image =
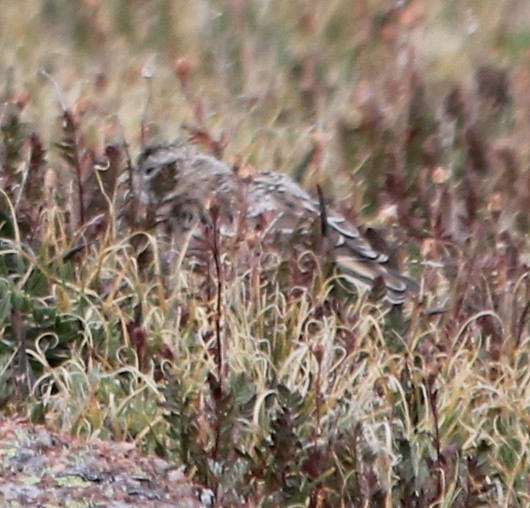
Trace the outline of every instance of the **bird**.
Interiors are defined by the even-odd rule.
[[[236,174],[232,167],[221,160],[200,151],[195,145],[180,140],[173,142],[152,143],[142,150],[137,161],[135,179],[139,200],[153,212],[155,224],[163,224],[167,233],[182,240],[193,251],[190,241],[201,234],[201,226],[211,226],[213,213],[221,223],[220,232],[225,238],[235,238],[241,225],[245,231],[256,232],[270,242],[263,242],[287,256],[296,242],[303,242],[314,236],[315,224],[319,224],[330,248],[332,260],[341,276],[363,292],[384,285],[386,300],[395,305],[401,304],[418,289],[418,283],[388,265],[388,256],[372,248],[354,224],[332,208],[328,208],[312,196],[287,174],[267,169],[246,177]]]

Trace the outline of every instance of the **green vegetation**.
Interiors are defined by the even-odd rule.
[[[392,9],[387,1],[305,0],[214,0],[133,2],[126,0],[28,0],[3,4],[0,16],[1,93],[0,144],[0,402],[3,414],[23,413],[55,430],[137,442],[144,450],[183,464],[193,480],[214,490],[217,506],[414,506],[423,507],[526,506],[530,503],[529,332],[530,127],[529,6],[525,0],[412,0]],[[165,273],[162,248],[130,194],[135,156],[151,139],[185,136],[243,170],[269,166],[292,174],[312,192],[319,183],[328,199],[348,216],[365,224],[367,235],[422,284],[422,294],[394,310],[371,295],[347,296],[322,265],[309,280],[281,266],[277,274],[264,273],[259,264],[250,263],[244,275],[234,273],[230,256],[212,246],[211,270],[202,276],[188,272]]]

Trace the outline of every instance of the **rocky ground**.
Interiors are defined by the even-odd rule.
[[[172,507],[197,508],[208,506],[208,492],[188,480],[182,471],[161,459],[142,455],[132,443],[118,443],[96,439],[81,439],[49,432],[45,427],[20,419],[0,419],[0,506],[5,507],[71,507],[126,508],[141,507],[168,508]]]

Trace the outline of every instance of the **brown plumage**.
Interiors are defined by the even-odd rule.
[[[175,237],[200,234],[199,224],[211,222],[210,206],[214,204],[222,224],[221,234],[228,237],[235,236],[242,223],[247,231],[259,230],[262,238],[270,238],[269,243],[279,250],[284,249],[287,254],[292,241],[304,236],[308,238],[314,233],[314,227],[322,218],[322,206],[287,175],[272,171],[261,171],[247,179],[240,179],[227,164],[200,152],[195,147],[184,143],[151,145],[141,153],[138,162],[137,185],[140,192],[140,199],[155,211],[156,222],[166,224],[166,229]],[[387,256],[374,250],[361,236],[357,228],[340,214],[326,207],[325,214],[326,241],[332,246],[333,259],[341,274],[357,286],[366,289],[372,288],[376,280],[382,279],[387,290],[386,297],[391,303],[402,303],[410,291],[415,291],[416,282],[385,266]]]

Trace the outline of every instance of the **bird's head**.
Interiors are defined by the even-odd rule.
[[[179,179],[179,175],[183,170],[185,166],[185,162],[188,157],[187,150],[184,145],[176,144],[156,144],[149,146],[142,151],[138,158],[135,187],[138,191],[140,200],[145,203],[151,205],[158,205],[174,191]]]
[[[192,145],[180,142],[169,144],[159,144],[151,145],[144,149],[138,158],[137,169],[134,183],[138,193],[139,200],[145,204],[156,207],[173,200],[176,196],[185,195],[205,200],[212,194],[225,194],[230,195],[236,186],[234,173],[229,166],[215,158],[201,153]]]

